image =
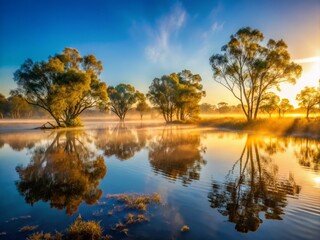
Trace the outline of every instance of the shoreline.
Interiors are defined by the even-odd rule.
[[[320,139],[320,118],[309,119],[301,118],[261,118],[249,123],[243,118],[226,117],[224,118],[205,118],[195,121],[178,122],[166,123],[165,121],[158,119],[153,120],[149,119],[143,120],[129,119],[123,123],[132,124],[137,124],[144,128],[149,127],[170,126],[181,126],[192,125],[201,128],[207,128],[222,131],[227,131],[251,134],[269,134],[277,136],[296,137]],[[36,129],[42,123],[51,119],[16,119],[12,120],[4,119],[0,119],[0,133],[15,133],[21,131],[44,130],[42,131],[63,130],[86,129],[91,128],[93,123],[108,124],[117,124],[120,122],[115,119],[95,118],[83,118],[83,126],[66,128],[46,129]]]

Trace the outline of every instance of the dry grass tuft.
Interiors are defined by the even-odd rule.
[[[142,195],[134,193],[131,194],[127,193],[129,194],[124,193],[126,194],[111,194],[107,195],[107,198],[113,198],[117,200],[119,202],[124,204],[125,208],[131,209],[135,209],[143,211],[147,211],[147,206],[152,203],[159,203],[161,202],[161,198],[159,194],[155,193],[151,195],[145,194],[147,195]]]
[[[51,235],[51,233],[38,232],[36,233],[35,233],[31,235],[26,239],[29,240],[62,240],[64,236],[62,233],[58,232],[57,231],[55,235]]]
[[[19,232],[28,232],[33,231],[39,227],[39,225],[28,225],[21,227],[19,230]]]
[[[184,225],[181,229],[180,231],[182,232],[186,232],[190,230],[190,228],[186,225]]]
[[[82,240],[88,239],[97,240],[102,238],[102,227],[101,227],[99,222],[91,221],[85,221],[78,219],[67,229],[67,239]]]

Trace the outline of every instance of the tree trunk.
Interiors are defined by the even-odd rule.
[[[306,118],[309,119],[309,113],[310,109],[308,107],[307,109]]]

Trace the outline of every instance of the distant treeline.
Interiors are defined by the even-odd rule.
[[[19,118],[40,118],[49,117],[49,114],[44,110],[36,106],[28,104],[26,100],[21,96],[20,95],[16,95],[13,93],[7,98],[2,94],[0,92],[0,118],[14,118],[12,119]]]

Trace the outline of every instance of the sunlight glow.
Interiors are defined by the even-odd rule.
[[[295,85],[285,84],[280,85],[281,91],[276,93],[281,97],[279,98],[288,98],[290,101],[294,106],[294,107],[298,107],[298,103],[295,99],[297,94],[306,86],[317,87],[319,86],[320,72],[320,56],[316,56],[318,57],[307,58],[296,60],[294,61],[299,64],[303,67],[303,71],[301,76],[297,81]]]
[[[317,188],[320,188],[320,176],[316,176],[318,177],[314,177],[313,179]]]

